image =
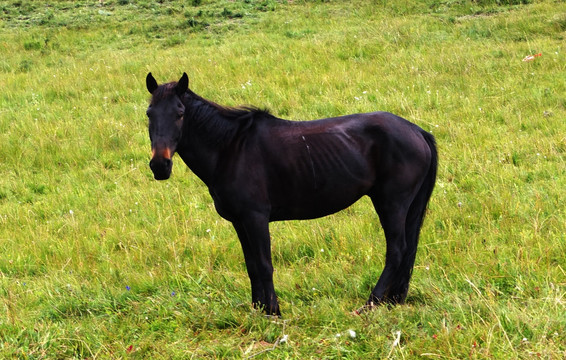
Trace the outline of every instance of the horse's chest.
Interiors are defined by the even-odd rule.
[[[223,186],[208,188],[213,199],[216,210],[221,217],[232,222],[240,220],[248,214],[254,212],[265,213],[269,211],[269,204],[263,191],[258,191],[258,188],[263,188],[262,186],[258,186],[253,182],[245,184],[234,181],[234,182]]]
[[[222,197],[213,189],[208,188],[214,202],[215,208],[218,214],[223,218],[229,221],[235,221],[235,216],[233,206],[227,200]]]

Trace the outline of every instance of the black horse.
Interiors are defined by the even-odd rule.
[[[146,86],[152,97],[147,112],[152,153],[149,165],[156,180],[169,179],[172,168],[172,156],[177,152],[189,168],[207,185],[219,215],[232,223],[241,243],[250,280],[253,305],[272,315],[280,315],[280,309],[274,288],[269,226],[270,221],[317,218],[337,212],[349,206],[365,195],[370,196],[383,228],[387,246],[384,269],[363,310],[381,303],[403,303],[406,297],[415,259],[419,235],[428,202],[434,187],[437,169],[437,152],[433,136],[405,119],[389,113],[377,112],[302,122],[279,119],[264,110],[250,107],[232,108],[224,107],[198,96],[188,88],[189,80],[185,72],[179,81],[158,85],[150,72],[146,79]]]

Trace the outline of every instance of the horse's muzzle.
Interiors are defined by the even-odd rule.
[[[172,169],[172,160],[168,158],[161,158],[159,159],[153,158],[149,163],[150,168],[152,171],[156,180],[166,180],[170,177]]]

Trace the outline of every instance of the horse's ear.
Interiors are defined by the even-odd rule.
[[[177,84],[176,87],[176,91],[177,95],[182,96],[188,89],[189,80],[187,74],[184,72],[181,78]]]
[[[146,79],[146,87],[150,94],[154,94],[152,93],[157,89],[158,85],[155,79],[150,72],[147,76]]]

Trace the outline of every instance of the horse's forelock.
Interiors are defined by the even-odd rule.
[[[160,85],[152,94],[150,105],[153,105],[166,98],[176,94],[175,91],[175,87],[177,84],[177,82],[170,82],[172,83],[168,83]]]

